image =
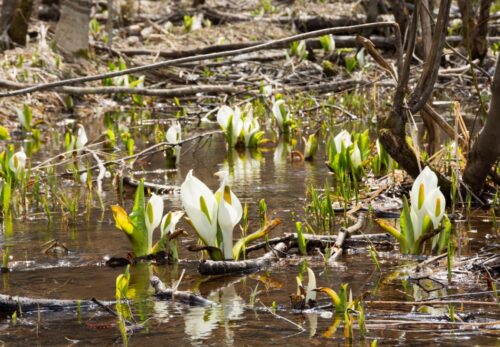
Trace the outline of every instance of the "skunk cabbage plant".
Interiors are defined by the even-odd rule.
[[[280,133],[285,134],[289,134],[291,129],[293,125],[293,120],[290,112],[287,105],[283,99],[279,99],[273,102],[272,111],[273,115],[277,122]]]
[[[21,150],[13,154],[9,160],[8,164],[10,169],[16,178],[17,179],[18,179],[23,175],[26,164],[26,160],[27,158],[25,153],[23,149],[21,147]]]
[[[231,148],[235,147],[236,144],[243,128],[243,123],[239,107],[232,108],[228,106],[224,105],[218,110],[217,116],[217,121],[223,130],[229,147]]]
[[[129,215],[122,207],[115,205],[111,207],[116,227],[124,232],[131,242],[134,254],[138,257],[150,254],[155,254],[159,251],[165,249],[165,243],[169,241],[169,237],[175,228],[177,223],[182,216],[182,212],[169,212],[162,220],[163,214],[163,201],[160,196],[153,194],[146,205],[145,203],[144,192],[144,183],[141,181],[136,191],[133,209]],[[160,241],[153,246],[153,236],[155,229],[162,224]]]
[[[181,201],[192,226],[203,243],[210,256],[213,260],[238,259],[243,249],[245,244],[266,235],[273,228],[267,226],[239,240],[233,246],[233,232],[234,228],[239,222],[242,216],[243,210],[240,202],[238,198],[232,191],[228,183],[228,172],[222,172],[217,173],[221,178],[221,185],[215,194],[200,180],[194,176],[191,169],[186,177],[185,181],[181,186]],[[274,221],[275,224],[279,224],[279,222]]]
[[[404,196],[403,209],[400,219],[400,231],[381,220],[376,220],[379,225],[385,230],[394,236],[399,242],[402,253],[419,254],[422,252],[423,243],[427,237],[427,233],[431,231],[439,233],[439,235],[434,237],[433,246],[440,251],[446,244],[449,240],[449,236],[451,228],[451,224],[445,213],[446,201],[438,185],[438,179],[436,175],[429,167],[425,167],[414,182],[410,194],[410,205]],[[442,230],[438,229],[442,226]]]
[[[361,133],[355,133],[352,135],[345,130],[343,130],[328,141],[327,147],[328,157],[328,164],[331,170],[335,172],[340,178],[344,177],[347,173],[350,173],[358,178],[359,178],[364,174],[363,163],[366,160],[369,153],[369,142],[368,131]]]
[[[176,122],[176,123],[169,127],[169,128],[166,133],[165,138],[167,143],[173,145],[177,145],[181,140],[181,130],[182,132],[181,126],[179,122]]]

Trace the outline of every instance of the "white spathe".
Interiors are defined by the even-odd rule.
[[[243,213],[240,201],[227,185],[222,185],[218,191],[219,207],[218,220],[222,235],[222,249],[225,259],[233,259],[233,232],[234,228],[239,222]]]
[[[334,141],[337,154],[338,153],[340,153],[343,147],[346,149],[350,146],[352,145],[351,135],[348,131],[344,130],[342,130],[336,137],[335,135]]]
[[[410,213],[410,217],[413,231],[413,235],[414,241],[418,240],[422,234],[423,222],[423,218],[421,218],[413,208],[411,208]]]
[[[24,171],[26,164],[26,160],[27,158],[23,148],[21,150],[13,154],[11,158],[9,160],[9,167],[16,177],[18,177],[20,173]]]
[[[361,154],[360,150],[357,144],[356,145],[355,143],[354,148],[350,156],[351,162],[354,168],[358,168],[361,164],[362,163]]]
[[[437,176],[435,174],[427,165],[415,180],[412,187],[410,194],[410,199],[412,208],[420,215],[425,214],[424,203],[427,196],[434,190],[438,188],[437,184],[438,182]]]
[[[228,184],[229,173],[226,171],[222,171],[217,173],[221,179],[221,185],[216,194],[218,205],[218,223],[223,236],[222,249],[225,259],[233,259],[233,255],[232,251],[233,247],[233,232],[234,228],[239,222],[242,216],[243,209],[239,200],[235,194],[231,190]]]
[[[217,247],[217,212],[218,208],[216,199],[212,191],[201,181],[192,174],[192,170],[190,170],[181,186],[181,202],[192,224],[199,236],[207,246]]]
[[[81,149],[87,144],[88,140],[85,129],[84,129],[83,125],[79,124],[78,125],[78,126],[76,142],[75,147],[76,145],[76,150],[80,150]]]
[[[307,266],[308,278],[308,283],[306,293],[306,303],[310,300],[316,301],[316,295],[317,294],[315,290],[317,286],[315,274],[314,274],[313,270],[308,267]]]
[[[163,203],[163,199],[159,196],[153,193],[147,204],[145,213],[146,213],[145,220],[146,226],[148,233],[148,248],[151,249],[152,247],[153,231],[160,225],[162,218],[164,205]]]
[[[435,229],[438,227],[444,215],[445,210],[446,202],[445,198],[441,191],[437,188],[430,193],[426,198],[424,204],[427,211]]]
[[[446,206],[446,201],[438,185],[438,180],[437,176],[429,167],[425,167],[414,182],[410,193],[411,209],[411,218],[415,236],[414,238],[416,241],[421,234],[425,216],[429,215],[434,228],[438,227],[444,215]]]
[[[289,117],[289,113],[287,111],[285,106],[285,102],[283,99],[279,99],[274,102],[272,108],[272,112],[278,124],[279,129],[283,132],[285,127],[285,123],[286,123]]]
[[[230,127],[231,129],[231,134],[229,134],[232,142],[229,146],[234,146],[238,140],[238,138],[243,128],[243,122],[241,118],[241,113],[240,109],[236,106],[233,110],[230,106],[223,105],[219,110],[217,114],[217,121],[223,130],[227,132]]]
[[[253,112],[254,111],[250,110],[245,117],[243,123],[243,133],[245,141],[245,147],[248,148],[250,144],[252,137],[255,134],[260,130],[260,126],[257,120],[253,118]]]
[[[177,224],[184,214],[184,211],[176,211],[174,212],[170,212],[165,215],[162,220],[160,229],[161,231],[161,237],[163,237],[166,233],[173,234],[175,230],[175,228]]]
[[[181,140],[181,130],[182,132],[181,126],[179,122],[176,122],[174,125],[170,126],[166,133],[166,142],[170,144],[174,145],[178,144]]]

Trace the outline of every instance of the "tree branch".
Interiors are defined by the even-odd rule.
[[[57,81],[33,86],[14,91],[0,93],[0,97],[8,97],[52,89],[59,87],[98,80],[157,69],[163,67],[204,60],[233,56],[273,48],[277,45],[321,36],[331,34],[346,33],[357,32],[361,30],[386,27],[393,28],[399,28],[395,22],[378,22],[374,23],[332,28],[309,32],[288,37],[241,49],[229,51],[182,58],[159,62],[118,71]]]

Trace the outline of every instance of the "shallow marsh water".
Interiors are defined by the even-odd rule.
[[[258,273],[217,278],[201,277],[197,271],[197,255],[186,250],[186,246],[194,242],[194,232],[183,222],[190,236],[180,241],[180,264],[164,266],[139,265],[131,269],[131,287],[137,291],[132,306],[135,319],[145,325],[130,337],[129,345],[212,345],[216,346],[277,345],[301,346],[306,345],[344,344],[342,323],[334,334],[335,319],[329,310],[319,313],[297,313],[290,310],[289,295],[296,292],[295,276],[305,269],[303,259],[295,258],[284,260]],[[12,231],[0,233],[0,244],[9,246],[11,273],[3,274],[0,283],[1,293],[39,298],[112,300],[114,295],[116,278],[125,268],[110,268],[103,265],[103,258],[110,256],[125,256],[130,249],[127,239],[115,226],[109,206],[123,201],[107,179],[103,195],[104,213],[95,201],[87,213],[82,202],[76,223],[63,223],[59,214],[55,212],[52,223],[48,224],[42,215],[13,220]],[[218,179],[212,174],[227,167],[231,173],[233,189],[241,200],[249,204],[250,230],[258,227],[257,208],[259,200],[265,198],[271,217],[280,217],[283,222],[272,234],[294,231],[294,220],[302,220],[308,186],[323,187],[325,179],[332,179],[324,162],[323,145],[312,163],[291,163],[283,145],[263,151],[259,157],[253,157],[248,153],[227,153],[221,134],[183,146],[178,173],[156,173],[145,175],[148,181],[179,186],[190,169],[213,189],[218,187]],[[394,251],[379,252],[383,273],[378,272],[367,251],[354,249],[346,252],[335,268],[325,268],[321,256],[308,257],[307,262],[317,275],[318,285],[338,289],[342,283],[348,283],[355,297],[370,290],[372,300],[406,300],[432,298],[475,290],[477,286],[456,278],[450,288],[426,293],[411,283],[406,289],[396,274],[404,270],[404,266],[416,261],[397,255]],[[15,323],[7,317],[0,318],[0,340],[8,345],[52,345],[89,344],[100,345],[121,344],[121,337],[114,318],[103,311],[82,311],[78,313],[73,311],[30,313],[18,317]],[[368,344],[376,338],[380,345],[492,345],[500,343],[499,330],[432,330],[423,325],[382,326],[369,329],[364,342],[355,326],[354,345]],[[179,289],[196,291],[221,305],[212,308],[190,307],[174,302],[160,302],[153,299],[149,281],[150,275],[156,274],[168,285],[177,280],[183,269],[187,270]],[[486,236],[494,234],[491,221],[482,221],[488,212],[480,211],[467,224],[461,223],[461,255],[471,255],[488,243]],[[45,242],[56,238],[70,250],[67,255],[48,255],[43,252]],[[151,171],[165,168],[164,154],[158,153],[141,162],[144,170]],[[165,196],[166,211],[180,208],[180,200],[177,193]],[[403,321],[413,314],[410,306],[399,308],[393,318]],[[127,211],[131,209],[134,189],[126,186],[123,202]],[[385,312],[384,307],[365,307],[366,316],[374,319]],[[482,307],[474,309],[499,320],[498,307],[490,311]],[[368,233],[379,232],[378,228],[369,222],[364,231]],[[427,316],[431,322],[448,313],[446,308],[441,314]],[[274,301],[278,305],[277,316],[268,311]],[[317,295],[321,303],[329,303],[328,298]],[[81,201],[85,200],[85,188],[81,187]],[[251,298],[255,291],[257,300],[253,304]]]

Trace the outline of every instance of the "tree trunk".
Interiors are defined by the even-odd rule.
[[[70,57],[79,54],[83,54],[85,55],[88,50],[88,29],[90,17],[91,4],[92,4],[90,0],[66,0],[62,2],[61,9],[61,18],[57,25],[55,38],[57,47],[65,56]]]
[[[2,11],[0,19],[0,33],[3,37],[2,47],[7,48],[10,46],[10,42],[13,42],[19,45],[25,45],[29,21],[31,15],[33,4],[33,0],[4,0],[2,7]]]
[[[421,45],[424,62],[426,60],[431,51],[432,45],[432,34],[434,25],[432,17],[432,9],[429,0],[420,0],[420,21],[422,38],[421,36]],[[441,140],[440,137],[440,131],[439,127],[425,110],[421,110],[420,112],[427,135],[427,147],[426,149],[430,156],[431,156],[439,150]]]
[[[473,192],[478,193],[482,190],[483,186],[488,174],[493,166],[500,156],[500,142],[498,138],[500,131],[500,60],[498,58],[493,82],[491,88],[492,95],[490,107],[486,121],[476,140],[473,145],[463,177],[465,183],[469,185]]]
[[[400,30],[403,37],[405,36],[408,24],[408,20],[409,14],[408,10],[406,6],[405,0],[395,0],[390,2],[391,4],[391,12],[393,13],[395,20],[398,24],[400,26]]]
[[[464,42],[463,42],[465,46],[470,53],[472,60],[479,58],[481,60],[486,56],[488,48],[487,38],[486,38],[488,29],[489,11],[493,0],[480,0],[478,11],[476,11],[473,3],[467,0],[459,0],[458,3],[462,18],[462,22]]]
[[[15,10],[17,4],[17,0],[3,0],[1,13],[0,18],[0,32],[2,33],[6,30],[7,30],[9,26]]]

